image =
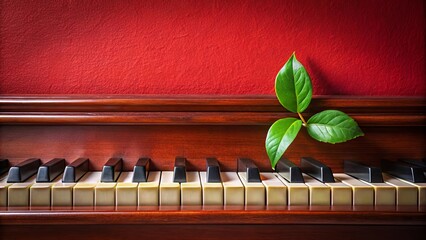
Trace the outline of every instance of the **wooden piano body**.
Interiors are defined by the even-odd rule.
[[[276,119],[295,115],[284,110],[273,96],[228,96],[220,97],[198,96],[58,96],[2,95],[0,99],[0,157],[7,158],[14,164],[31,157],[41,158],[43,162],[56,157],[63,157],[69,162],[79,157],[89,157],[91,170],[99,170],[109,157],[121,157],[125,160],[124,168],[129,171],[140,156],[149,156],[152,160],[151,169],[172,170],[175,156],[184,156],[189,160],[189,170],[205,170],[205,157],[215,157],[219,160],[222,171],[236,171],[236,157],[250,157],[262,171],[272,171],[264,147],[264,142],[268,128]],[[316,239],[320,238],[339,239],[423,239],[426,231],[426,211],[420,208],[328,207],[247,207],[223,208],[223,206],[183,208],[177,207],[78,209],[0,209],[0,239],[27,239],[31,237],[43,239],[76,239],[84,236],[90,239],[259,239]],[[311,156],[329,165],[334,172],[342,172],[343,159],[358,160],[378,167],[380,159],[415,158],[424,158],[426,142],[425,135],[425,98],[416,98],[315,97],[305,114],[305,118],[324,109],[340,109],[356,119],[365,133],[365,136],[346,143],[333,145],[316,142],[309,137],[304,128],[286,154],[287,158],[297,163],[302,156]]]

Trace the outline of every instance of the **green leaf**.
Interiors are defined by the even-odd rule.
[[[326,110],[312,116],[308,121],[307,130],[310,136],[317,140],[322,142],[333,143],[339,143],[347,141],[363,135],[365,135],[359,127],[355,120],[354,120],[346,114],[340,111],[334,110]]]
[[[293,142],[297,135],[302,125],[302,121],[298,119],[294,118],[287,118],[281,119],[276,121],[269,129],[265,143],[267,153],[271,163],[272,168],[275,169],[275,166],[284,153],[292,142]]]
[[[294,52],[290,58],[283,67],[278,73],[276,78],[275,87],[276,94],[278,99],[282,106],[283,106],[288,110],[295,113],[299,112],[300,113],[304,111],[309,105],[312,97],[312,86],[310,78],[307,72],[301,63],[297,61]]]

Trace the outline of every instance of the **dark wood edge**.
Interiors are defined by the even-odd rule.
[[[188,210],[184,211],[180,210],[173,210],[131,211],[69,211],[12,211],[0,212],[0,221],[2,225],[31,225],[74,224],[78,225],[87,224],[194,224],[198,225],[203,224],[310,224],[325,224],[340,225],[344,224],[361,225],[426,225],[426,212],[372,211],[320,211],[294,210]]]
[[[296,117],[296,114],[288,112],[280,105],[275,96],[144,96],[87,95],[68,95],[64,96],[52,95],[0,95],[0,124],[28,124],[103,125],[156,125],[270,125],[279,118],[288,117]],[[414,97],[361,97],[317,96],[312,99],[310,107],[303,113],[307,117],[326,109],[335,109],[343,111],[356,119],[361,126],[426,126],[426,98]]]
[[[234,112],[281,112],[285,110],[280,104],[275,96],[271,95],[238,95],[234,96],[188,95],[0,95],[0,110],[11,112],[87,112],[161,112],[176,111],[180,112],[201,111],[225,112],[229,111]],[[352,96],[314,96],[309,107],[305,112],[317,112],[318,110],[333,109],[340,109],[349,112],[379,112],[384,113],[417,112],[425,113],[426,98],[420,97],[374,97]]]

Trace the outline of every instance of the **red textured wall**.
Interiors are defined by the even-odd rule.
[[[55,94],[81,93],[120,94],[272,94],[276,74],[294,50],[301,62],[307,67],[314,84],[314,94],[371,95],[423,95],[425,91],[425,8],[423,0],[294,0],[220,1],[200,0],[100,1],[54,0],[49,1],[25,0],[0,0],[0,94],[40,93]]]

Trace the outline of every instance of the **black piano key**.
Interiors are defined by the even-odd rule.
[[[40,159],[36,158],[32,158],[24,161],[10,168],[9,171],[7,182],[10,183],[16,183],[25,182],[27,179],[36,174],[39,167],[41,163]]]
[[[386,160],[382,160],[381,163],[382,170],[396,177],[415,183],[422,183],[426,182],[426,179],[421,168],[410,165],[403,162],[395,162]]]
[[[175,160],[173,178],[173,182],[180,182],[178,183],[186,182],[186,158],[181,157],[177,157]]]
[[[288,159],[283,158],[278,161],[278,162],[275,168],[278,174],[280,175],[284,178],[291,183],[304,183],[304,180],[301,169],[296,165]]]
[[[44,164],[39,167],[36,179],[36,182],[51,182],[57,177],[61,174],[62,174],[65,168],[65,159],[61,158],[55,158],[50,161]]]
[[[118,178],[121,173],[123,164],[123,160],[120,158],[110,158],[105,164],[103,167],[101,175],[101,182],[116,182]]]
[[[366,181],[370,183],[384,183],[381,169],[376,167],[371,167],[361,163],[353,161],[345,160],[344,163],[344,172],[349,175],[358,179],[360,179]]]
[[[0,175],[1,175],[9,171],[10,165],[8,159],[0,159]]]
[[[150,162],[150,158],[139,158],[139,159],[133,169],[133,182],[145,182],[147,181],[149,168]]]
[[[67,183],[74,183],[78,181],[89,169],[89,159],[87,158],[78,158],[78,159],[72,162],[72,163],[65,167],[65,169],[63,177],[62,182]]]
[[[324,183],[331,182],[335,182],[333,174],[330,168],[321,162],[309,157],[303,157],[302,156],[300,165],[302,170],[302,171],[306,173],[312,177]]]
[[[397,160],[413,166],[420,167],[424,173],[425,171],[426,173],[426,162],[421,161],[412,159],[401,159]]]
[[[207,182],[210,183],[221,183],[220,168],[218,161],[214,158],[207,158],[206,161],[207,168],[206,169],[206,174]]]
[[[251,159],[243,158],[239,158],[237,164],[238,172],[242,172],[246,173],[247,182],[261,182],[261,180],[259,170],[257,166],[255,165]]]

